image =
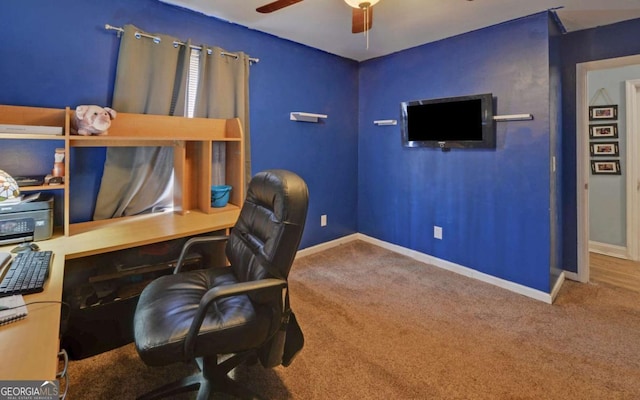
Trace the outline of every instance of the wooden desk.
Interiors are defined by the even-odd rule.
[[[170,213],[159,215],[150,215],[117,221],[111,220],[109,224],[96,228],[94,224],[87,224],[86,229],[79,228],[78,233],[71,236],[58,236],[49,240],[38,242],[41,250],[52,250],[54,254],[51,270],[43,292],[37,294],[25,295],[25,302],[48,301],[61,301],[63,284],[65,260],[130,248],[229,228],[234,225],[239,215],[239,208],[233,207],[211,214],[194,211],[181,215]],[[57,355],[59,348],[60,304],[33,304],[28,307],[29,313],[25,319],[0,327],[0,354],[2,358],[0,365],[0,380],[55,380],[57,369]],[[0,246],[0,251],[8,251],[16,245]]]

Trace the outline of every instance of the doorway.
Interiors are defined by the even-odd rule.
[[[640,262],[613,257],[597,253],[590,253],[590,280],[594,283],[610,285],[620,287],[640,293]]]
[[[577,279],[582,282],[590,282],[590,196],[590,183],[596,184],[601,177],[595,175],[591,183],[591,161],[599,158],[591,156],[592,142],[588,134],[594,122],[589,120],[589,108],[592,97],[589,88],[589,73],[595,74],[611,69],[640,66],[640,55],[577,64],[577,76],[576,121],[577,130],[576,139],[577,182],[578,234],[578,266]],[[640,179],[638,171],[640,165],[637,152],[639,141],[638,135],[640,126],[638,108],[640,104],[640,79],[627,81],[618,97],[626,100],[627,108],[636,112],[626,113],[627,117],[621,125],[626,125],[626,129],[620,131],[620,135],[626,135],[625,150],[621,149],[626,159],[623,165],[623,178],[618,176],[618,181],[623,180],[620,204],[624,204],[623,214],[624,230],[621,234],[623,242],[616,246],[604,246],[604,253],[632,260],[640,260],[640,234],[638,224],[625,222],[640,220]],[[602,267],[602,259],[598,258],[598,265]],[[599,269],[595,275],[601,274]]]

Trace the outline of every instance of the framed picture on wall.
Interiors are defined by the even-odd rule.
[[[591,166],[592,174],[597,175],[621,175],[620,163],[619,160],[605,160],[599,161],[591,160]]]
[[[589,136],[591,139],[608,138],[618,138],[618,123],[612,123],[610,124],[605,124],[589,125]]]
[[[618,105],[606,105],[602,106],[589,106],[589,120],[593,121],[598,120],[616,120],[618,117]]]
[[[619,156],[619,148],[617,142],[590,142],[590,152],[591,156]]]

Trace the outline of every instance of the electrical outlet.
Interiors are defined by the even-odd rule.
[[[442,240],[443,236],[443,231],[442,227],[436,226],[434,226],[434,238]]]
[[[321,215],[321,219],[320,223],[321,227],[323,227],[327,225],[327,215],[323,215],[325,214]]]

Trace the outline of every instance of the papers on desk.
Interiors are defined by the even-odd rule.
[[[20,195],[17,197],[10,199],[5,200],[0,202],[0,206],[6,206],[13,205],[30,202],[34,201],[38,199],[40,195],[40,192],[36,193],[34,193],[26,195]]]
[[[1,278],[3,273],[2,268],[6,265],[11,261],[11,254],[7,252],[0,252],[0,278]]]
[[[25,317],[29,313],[26,306],[22,295],[14,295],[12,296],[4,297],[0,298],[0,326],[16,321]]]

